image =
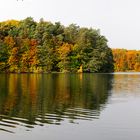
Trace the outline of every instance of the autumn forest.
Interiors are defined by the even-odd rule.
[[[123,72],[128,71],[135,71],[140,72],[140,51],[134,50],[118,49],[113,49],[112,52],[113,52],[114,62],[114,67],[115,71],[125,71]]]
[[[100,30],[95,29],[91,28],[80,27],[74,24],[72,24],[66,27],[59,22],[53,23],[45,21],[41,18],[39,22],[34,21],[32,17],[29,17],[21,21],[13,20],[9,20],[4,22],[0,22],[0,72],[14,72],[18,73],[25,72],[83,72],[102,72],[125,71],[140,71],[140,51],[130,51],[122,49],[112,49],[108,47],[106,37],[100,34]]]

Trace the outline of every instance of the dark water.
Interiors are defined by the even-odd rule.
[[[16,140],[20,139],[51,140],[90,140],[136,140],[140,140],[140,73],[117,73],[113,74],[6,74],[0,74],[0,139],[11,139]]]

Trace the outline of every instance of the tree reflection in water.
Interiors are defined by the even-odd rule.
[[[79,120],[93,120],[99,118],[100,112],[104,107],[107,102],[110,91],[112,87],[112,81],[113,75],[109,74],[55,74],[8,74],[10,75],[1,74],[0,79],[0,130],[11,132],[9,128],[14,128],[20,126],[26,127],[28,128],[32,128],[36,125],[53,124],[59,125],[63,120],[67,119],[70,123],[74,123]]]

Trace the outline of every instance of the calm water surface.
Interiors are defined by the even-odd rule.
[[[30,139],[39,140],[78,140],[133,140],[140,140],[140,73],[115,73],[113,74],[0,74],[0,139],[9,140],[32,140]]]

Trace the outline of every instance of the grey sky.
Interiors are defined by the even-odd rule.
[[[109,42],[109,47],[114,48],[140,49],[140,38],[139,40],[140,32],[140,0],[22,0],[1,0],[0,7],[0,21],[2,21],[10,19],[19,19],[17,20],[23,19],[30,16],[34,18],[37,22],[40,18],[43,18],[48,21],[55,22],[59,21],[66,26],[72,23],[76,23],[77,25],[99,29],[101,30],[101,34],[105,35],[107,38]]]

